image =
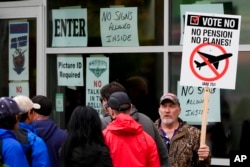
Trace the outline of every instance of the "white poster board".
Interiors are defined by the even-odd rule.
[[[24,95],[29,97],[29,82],[27,81],[22,81],[18,82],[10,82],[9,85],[9,97],[14,97],[18,95]]]
[[[204,93],[204,89],[203,87],[185,86],[180,86],[178,81],[177,97],[178,96],[181,106],[181,111],[180,118],[189,123],[194,124],[201,124],[202,112],[202,108],[204,100],[203,97]],[[215,88],[211,88],[213,89],[210,89],[210,95],[208,107],[208,122],[219,122],[221,121],[220,110],[220,89]]]
[[[100,11],[100,23],[101,35],[102,45],[105,46],[139,46],[138,33],[138,16],[137,12],[138,8],[136,7],[122,7],[120,8],[101,8]]]
[[[27,22],[10,22],[9,25],[9,80],[29,80],[29,23]],[[37,55],[33,55],[31,56],[35,56]]]
[[[235,89],[236,75],[238,55],[239,40],[240,28],[241,16],[233,15],[225,15],[215,14],[201,13],[187,12],[186,14],[185,31],[184,33],[183,50],[181,72],[180,85],[198,86],[215,88]]]
[[[89,106],[90,106],[97,110],[97,111],[101,118],[102,114],[101,113],[102,105],[100,101],[100,89],[105,85],[109,83],[109,58],[105,57],[102,55],[95,55],[95,56],[87,58],[86,75],[87,80],[86,81],[86,105]]]
[[[55,47],[61,47],[70,46],[74,47],[81,46],[87,46],[88,33],[87,16],[87,9],[55,9],[53,10],[52,11],[52,23],[53,27],[52,40],[52,46]]]
[[[83,59],[81,55],[58,55],[57,58],[57,70],[58,86],[82,86],[84,85],[83,66]]]

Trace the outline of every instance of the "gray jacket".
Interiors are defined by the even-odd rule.
[[[155,143],[156,143],[160,158],[161,167],[170,167],[169,157],[168,156],[168,152],[166,146],[161,138],[161,137],[157,129],[151,119],[147,116],[141,113],[140,114],[134,106],[130,114],[137,122],[141,124],[145,132],[149,134],[155,141]],[[102,118],[102,128],[105,129],[108,124],[112,121],[110,116],[105,116],[107,117]]]

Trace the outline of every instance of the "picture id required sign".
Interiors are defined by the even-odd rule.
[[[236,15],[232,15],[212,14],[204,13],[186,12],[185,28],[184,33],[183,48],[182,63],[181,72],[180,85],[199,86],[206,87],[206,86],[210,87],[230,89],[235,89],[235,85],[237,65],[238,56],[239,34],[240,27],[241,17]]]

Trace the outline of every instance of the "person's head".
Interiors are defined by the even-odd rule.
[[[14,97],[13,100],[15,100],[19,107],[23,109],[24,109],[25,113],[21,115],[20,116],[20,122],[24,122],[29,124],[32,123],[34,116],[34,109],[39,109],[40,107],[40,105],[36,103],[33,103],[29,97],[22,95],[18,95]]]
[[[142,77],[138,76],[134,76],[129,78],[125,80],[125,86],[127,90],[127,92],[129,96],[133,102],[133,104],[136,104],[136,102],[141,100],[141,99],[146,97],[148,94],[148,85],[147,80]]]
[[[102,114],[105,115],[108,113],[107,108],[106,110],[106,105],[109,97],[112,93],[117,92],[127,92],[124,86],[119,83],[115,81],[111,82],[110,83],[103,86],[100,91],[100,100],[102,104],[103,108],[102,106]]]
[[[12,98],[6,97],[1,97],[0,100],[0,128],[11,130],[16,130],[18,126],[18,123],[20,118],[20,114],[22,114],[26,112],[21,108],[18,105]]]
[[[67,126],[67,136],[65,141],[60,152],[60,162],[62,166],[72,166],[72,164],[70,160],[69,159],[70,156],[72,156],[72,151],[74,147],[78,146],[82,146],[96,144],[103,146],[106,146],[104,137],[102,131],[102,125],[101,120],[97,111],[93,108],[89,106],[78,105],[73,111]]]
[[[160,117],[161,121],[164,125],[169,126],[173,125],[178,122],[178,118],[180,113],[181,113],[181,109],[179,101],[176,95],[171,93],[167,93],[163,95],[162,95],[160,99],[160,106],[158,110]]]
[[[36,103],[40,105],[41,106],[40,109],[34,109],[34,110],[36,114],[34,115],[36,115],[35,119],[37,119],[37,117],[42,118],[40,117],[48,119],[52,111],[52,103],[50,99],[45,96],[41,95],[36,95],[38,96],[34,96],[32,99],[33,103]]]
[[[111,117],[114,119],[115,119],[118,114],[121,113],[129,114],[130,111],[132,107],[131,101],[128,96],[127,93],[123,92],[116,92],[114,93],[113,93],[109,96],[107,104],[107,108]]]
[[[94,143],[99,143],[104,141],[102,133],[102,129],[101,126],[102,126],[100,118],[97,111],[93,108],[89,106],[85,106],[79,105],[74,109],[72,114],[68,123],[67,129],[68,129],[69,136],[72,136],[76,140],[78,140],[75,142],[89,143],[93,142]]]

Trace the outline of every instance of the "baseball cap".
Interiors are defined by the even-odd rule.
[[[167,93],[163,95],[162,95],[160,99],[160,104],[162,104],[168,100],[175,104],[176,104],[180,105],[179,100],[175,94],[171,93]]]
[[[32,98],[33,103],[37,103],[40,104],[41,108],[39,109],[35,109],[34,111],[39,114],[45,116],[49,116],[51,114],[52,110],[52,103],[48,97],[42,95],[38,95]]]
[[[25,113],[25,111],[18,106],[18,105],[12,98],[8,97],[1,97],[0,100],[0,119],[10,116],[12,116]]]
[[[36,103],[33,103],[29,97],[23,95],[20,95],[16,96],[13,98],[19,106],[19,107],[24,109],[26,113],[27,112],[30,111],[32,109],[40,109],[40,105]]]
[[[107,103],[108,105],[108,107],[110,107],[115,110],[120,111],[125,111],[129,109],[130,107],[131,102],[127,94],[128,93],[122,92],[114,92],[116,93],[112,93],[109,98]],[[129,104],[124,106],[123,106],[124,104]]]

